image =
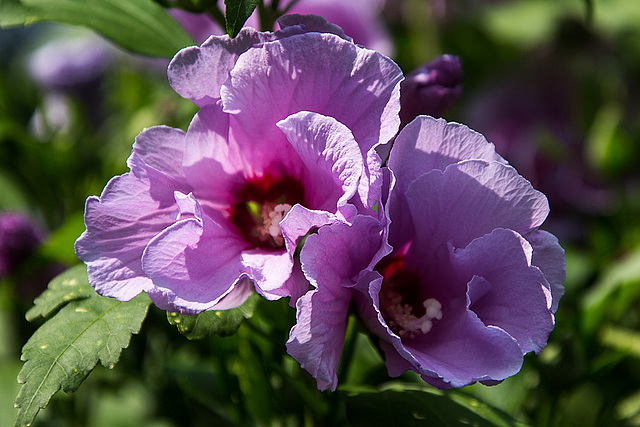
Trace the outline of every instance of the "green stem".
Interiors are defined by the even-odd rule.
[[[357,320],[354,314],[349,316],[345,338],[345,342],[341,359],[337,374],[339,383],[343,383],[346,379],[353,358],[356,340],[358,335],[357,326]]]
[[[586,14],[585,19],[588,26],[592,26],[593,22],[594,8],[594,4],[593,0],[585,0],[586,12]]]

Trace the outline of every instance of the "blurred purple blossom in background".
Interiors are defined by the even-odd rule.
[[[29,72],[35,82],[47,90],[64,91],[74,90],[96,82],[114,58],[115,48],[103,38],[87,31],[76,35],[66,35],[56,36],[50,41],[36,49],[30,56],[28,66]]]
[[[586,135],[579,133],[577,125],[576,84],[569,71],[562,68],[561,62],[551,65],[549,61],[544,61],[537,67],[529,67],[528,71],[517,70],[490,85],[472,97],[466,112],[465,122],[477,129],[496,145],[497,151],[507,158],[523,175],[548,196],[552,209],[549,226],[564,239],[573,240],[583,235],[577,215],[604,215],[616,209],[615,197],[600,176],[590,167],[587,156]]]
[[[44,238],[44,232],[31,220],[22,214],[15,212],[4,212],[0,214],[0,278],[9,274],[16,269],[33,254]]]
[[[110,42],[90,31],[76,30],[77,31],[57,30],[53,28],[48,41],[34,50],[28,57],[27,68],[32,78],[44,92],[42,103],[33,116],[31,122],[32,131],[40,140],[45,140],[53,133],[69,131],[73,118],[71,97],[77,97],[87,118],[96,126],[102,118],[102,97],[100,83],[104,74],[115,58],[118,51]]]

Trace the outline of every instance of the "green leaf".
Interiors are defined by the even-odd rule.
[[[250,318],[255,310],[259,298],[256,294],[252,294],[244,304],[236,308],[227,310],[215,310],[207,311],[194,315],[184,315],[177,313],[167,312],[167,318],[170,324],[175,325],[181,334],[191,340],[196,340],[215,335],[226,337],[235,334],[238,329],[245,318]]]
[[[583,325],[586,333],[593,334],[607,319],[615,319],[622,315],[627,309],[635,304],[639,296],[640,285],[640,248],[628,254],[623,258],[610,265],[596,282],[584,295],[581,304],[583,315]]]
[[[23,384],[16,399],[18,414],[16,425],[26,426],[32,423],[40,409],[46,407],[52,396],[62,388],[67,393],[75,391],[100,361],[104,367],[112,368],[119,359],[121,351],[129,345],[131,334],[138,332],[145,317],[150,301],[144,293],[128,302],[121,302],[111,298],[101,297],[96,292],[86,295],[85,290],[90,289],[83,265],[71,269],[51,282],[50,287],[36,302],[38,308],[31,310],[29,317],[47,316],[65,302],[65,298],[71,300],[35,332],[22,349],[22,359],[25,363],[18,375],[18,382]]]
[[[610,325],[601,328],[599,335],[599,338],[603,345],[613,348],[617,352],[625,355],[632,356],[636,358],[640,358],[640,333],[630,329]]]
[[[258,0],[225,0],[226,11],[225,15],[226,27],[227,32],[232,39],[239,33],[247,19],[251,16],[258,4]]]
[[[431,427],[445,426],[450,427],[462,425],[483,426],[523,426],[523,424],[469,396],[459,393],[448,393],[423,389],[404,389],[395,387],[381,391],[376,390],[356,391],[341,391],[341,395],[346,405],[348,419],[354,427],[375,425],[420,426],[427,425]]]
[[[88,298],[95,295],[95,291],[88,282],[86,276],[86,267],[83,263],[71,268],[54,278],[49,284],[46,290],[34,300],[34,306],[26,312],[26,317],[28,321],[32,321],[38,317],[47,318],[55,311],[64,305],[72,301]]]
[[[39,252],[42,256],[48,259],[62,262],[71,265],[79,262],[74,250],[74,242],[82,233],[85,229],[85,226],[82,211],[75,214],[68,216],[64,224],[50,235],[45,243],[40,247]]]
[[[98,32],[130,51],[151,56],[171,57],[183,47],[194,44],[194,42],[180,26],[169,16],[163,8],[152,0],[0,0],[0,25],[26,25],[41,21],[54,21],[68,24],[85,26]]]
[[[0,0],[0,26],[6,26],[21,25],[25,23],[29,15],[26,9],[20,2],[20,0]]]

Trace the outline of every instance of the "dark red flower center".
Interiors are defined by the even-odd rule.
[[[261,177],[253,178],[248,180],[237,196],[241,202],[231,205],[229,212],[229,219],[238,229],[243,237],[255,248],[270,249],[277,249],[285,246],[279,224],[293,206],[297,203],[302,203],[304,198],[304,189],[299,180],[289,177],[275,178],[266,174]]]
[[[379,263],[376,270],[384,277],[380,294],[380,307],[383,317],[392,331],[402,338],[413,338],[417,335],[429,332],[433,326],[433,321],[442,318],[442,306],[438,300],[431,298],[425,298],[420,275],[406,268],[403,256],[387,257]]]

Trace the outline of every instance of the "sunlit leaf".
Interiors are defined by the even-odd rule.
[[[252,294],[244,304],[239,307],[228,310],[215,310],[207,311],[194,315],[184,315],[177,313],[167,312],[167,318],[170,324],[174,325],[178,328],[179,332],[189,339],[196,340],[215,335],[225,337],[235,334],[244,319],[251,317],[256,307],[259,298],[256,294]]]
[[[346,405],[348,419],[353,426],[391,425],[402,426],[411,426],[450,427],[464,425],[481,426],[523,426],[523,424],[511,418],[506,414],[492,408],[471,397],[458,393],[445,393],[433,390],[403,389],[397,386],[392,389],[380,391],[376,390],[358,391],[342,391],[341,395]]]
[[[49,284],[46,290],[34,300],[34,306],[30,308],[26,315],[27,320],[32,321],[38,317],[46,318],[62,306],[72,301],[79,300],[91,297],[95,295],[95,291],[88,282],[86,276],[86,266],[82,264],[71,268],[53,279]]]
[[[225,0],[226,12],[225,11],[226,30],[230,37],[233,38],[239,33],[247,19],[251,16],[258,4],[258,0]]]
[[[12,25],[26,25],[41,21],[52,21],[88,27],[98,32],[132,52],[153,56],[171,57],[180,49],[194,43],[184,30],[171,18],[161,6],[152,0],[0,0],[0,24],[5,26]]]
[[[73,300],[63,307],[51,318],[38,328],[22,349],[22,359],[25,363],[18,375],[18,382],[23,384],[16,399],[18,414],[16,425],[26,426],[32,423],[40,409],[45,407],[53,395],[61,389],[68,393],[75,391],[100,361],[103,366],[111,368],[118,362],[122,349],[129,345],[131,334],[138,332],[147,312],[150,301],[144,293],[128,302],[121,302],[114,299],[103,297],[94,292],[89,296]],[[87,281],[86,270],[81,266],[72,269],[51,282],[52,288],[45,292],[38,303],[40,307],[30,313],[31,318],[41,315],[48,315],[60,305],[70,293],[83,292],[90,286]]]

